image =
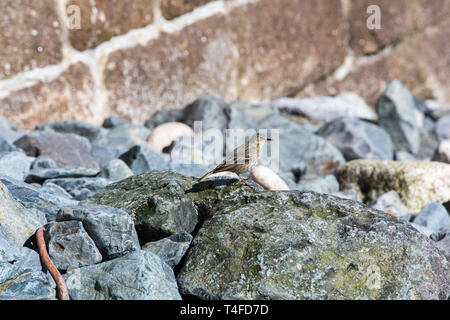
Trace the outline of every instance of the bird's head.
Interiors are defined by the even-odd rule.
[[[252,137],[252,140],[255,140],[259,142],[260,143],[265,143],[266,141],[270,141],[272,140],[263,134],[258,133],[256,134]]]

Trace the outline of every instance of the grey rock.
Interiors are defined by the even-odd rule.
[[[431,118],[435,121],[438,117],[439,112],[441,111],[441,107],[439,103],[435,100],[431,100],[429,99],[425,100],[414,96],[413,98],[417,109],[426,116]]]
[[[295,190],[306,191],[312,191],[320,193],[324,193],[328,194],[335,193],[339,191],[339,184],[335,176],[331,175],[327,175],[325,176],[317,177],[313,179],[309,180],[302,180],[296,185]]]
[[[449,214],[446,209],[442,204],[435,202],[431,202],[423,208],[414,220],[414,224],[422,226],[432,230],[436,232],[450,232],[450,218]]]
[[[160,153],[148,145],[144,144],[133,146],[129,151],[128,151],[119,157],[122,160],[130,167],[134,174],[139,174],[154,170],[161,170],[167,167],[165,160]]]
[[[170,162],[168,170],[171,172],[175,172],[186,176],[199,177],[200,177],[207,172],[207,169],[201,165],[195,163],[191,164],[176,163]]]
[[[26,255],[29,249],[25,247],[20,246],[18,243],[11,239],[7,237],[1,232],[0,233],[0,263],[5,262],[13,263],[21,259],[25,255]]]
[[[109,186],[88,200],[121,207],[137,219],[143,220],[153,213],[154,204],[148,204],[149,195],[158,195],[159,213],[165,208],[169,209],[173,202],[183,200],[192,204],[203,222],[188,251],[177,279],[182,294],[200,298],[237,299],[446,299],[450,294],[448,274],[450,270],[449,264],[433,241],[423,236],[408,223],[357,202],[312,192],[290,191],[260,191],[236,182],[221,180],[203,181],[169,172],[150,172],[131,177]],[[178,208],[172,206],[171,218],[180,217]],[[370,276],[378,271],[380,278],[374,279]],[[151,240],[141,239],[141,244],[161,238]]]
[[[24,132],[20,132],[15,124],[9,123],[7,119],[3,117],[0,117],[0,137],[1,137],[9,143],[11,144],[25,134]],[[16,150],[12,150],[10,151],[14,151]]]
[[[29,157],[22,152],[14,151],[7,153],[0,153],[0,174],[6,175],[18,180],[24,180],[28,173],[30,169],[31,165],[35,158]]]
[[[36,130],[45,131],[50,131],[62,133],[69,133],[78,135],[86,138],[91,141],[99,134],[100,128],[90,124],[75,120],[68,120],[66,121],[54,122],[50,122],[42,124],[36,126]]]
[[[193,200],[185,197],[185,192],[188,188],[185,179],[179,174],[162,171],[153,171],[142,175],[134,176],[107,186],[104,190],[94,195],[85,201],[88,203],[99,204],[119,208],[125,211],[133,218],[141,243],[153,241],[175,234],[183,232],[192,233],[199,221],[199,214]],[[214,185],[214,182],[207,182],[206,184]]]
[[[114,127],[110,129],[101,128],[100,133],[90,142],[94,145],[115,149],[118,149],[120,154],[125,152],[135,145],[140,144],[145,144],[150,134],[150,130],[144,126],[128,123],[124,123]]]
[[[46,229],[44,233],[44,238],[46,242],[48,250],[48,254],[58,270],[68,270],[69,268],[80,267],[95,264],[102,261],[102,256],[96,247],[94,242],[85,231],[81,222],[79,221],[52,222]]]
[[[45,215],[40,215],[25,208],[13,199],[8,189],[4,184],[0,182],[0,232],[7,238],[21,246],[34,234],[36,230],[46,223]]]
[[[171,122],[176,122],[180,121],[183,115],[183,110],[181,109],[163,109],[156,111],[152,116],[152,117],[145,122],[145,126],[149,129],[153,129],[160,125],[164,123]]]
[[[447,233],[443,239],[439,240],[436,244],[437,247],[440,248],[446,257],[449,262],[450,260],[450,233]]]
[[[450,163],[450,139],[446,140],[442,140],[439,144],[437,149],[436,149],[432,159],[434,161],[438,161],[448,163]]]
[[[431,121],[430,118],[424,118],[424,126],[420,130],[420,139],[421,141],[420,148],[416,156],[419,160],[430,161],[433,156],[435,151],[439,144],[439,142],[435,132],[435,127],[434,122]]]
[[[91,145],[88,139],[74,134],[59,133],[50,131],[35,131],[25,135],[13,143],[24,150],[27,155],[35,157],[42,155],[46,155],[53,159],[59,167],[67,168],[86,167],[86,168],[99,169],[99,165],[91,155]]]
[[[408,210],[401,200],[399,195],[396,191],[392,190],[379,196],[377,199],[373,200],[370,206],[375,209],[380,210],[398,217],[400,217],[408,214]]]
[[[103,146],[99,146],[94,144],[93,146],[92,144],[92,149],[91,153],[92,155],[100,165],[103,168],[108,165],[109,162],[117,158],[124,152],[128,149],[122,151],[118,148],[114,148]],[[134,146],[134,142],[130,140],[130,144]]]
[[[24,153],[24,151],[8,141],[4,138],[0,136],[0,154],[2,153],[11,152],[15,151]]]
[[[112,159],[105,167],[103,171],[103,175],[108,179],[115,181],[121,180],[129,177],[133,175],[132,171],[125,162],[120,159]]]
[[[37,169],[33,169],[29,171],[26,177],[25,182],[30,183],[42,183],[48,179],[65,178],[95,177],[101,172],[96,169],[85,168],[79,167],[81,168],[59,168]]]
[[[416,223],[411,223],[412,226],[418,231],[427,237],[431,238],[431,237],[435,232],[435,231],[422,225],[414,224]]]
[[[419,151],[420,143],[420,138],[418,126],[415,114],[416,109],[413,98],[410,92],[404,87],[400,81],[395,80],[388,84],[386,89],[377,101],[376,108],[379,119],[379,124],[391,137],[394,148],[394,150],[405,150],[415,154]]]
[[[42,267],[41,267],[39,255],[33,250],[26,248],[22,248],[22,254],[18,261],[10,262],[4,262],[0,261],[0,300],[54,300],[56,291],[54,282],[49,275],[41,271]]]
[[[66,191],[61,187],[55,184],[50,182],[51,183],[47,183],[43,186],[42,186],[40,190],[48,194],[52,194],[58,197],[61,197],[69,199],[73,199],[73,197]]]
[[[138,239],[134,224],[130,216],[124,211],[119,209],[106,206],[94,205],[84,205],[61,208],[56,217],[56,221],[68,221],[73,220],[80,221],[88,234],[92,239],[102,255],[104,259],[108,260],[119,257],[129,252],[136,250],[140,248]]]
[[[216,165],[223,160],[223,148],[222,146],[223,142],[219,143],[218,149],[214,139],[203,139],[203,135],[199,134],[195,136],[184,136],[176,138],[166,150],[170,156],[171,163],[186,164],[198,164],[208,168],[209,167]]]
[[[102,126],[105,128],[109,128],[108,129],[117,127],[124,124],[128,123],[127,121],[121,118],[116,117],[112,116],[105,119]]]
[[[399,151],[395,151],[395,160],[403,162],[413,161],[417,161],[419,160],[415,158],[415,156],[408,152],[404,150],[397,150]]]
[[[190,234],[184,232],[179,234],[172,235],[168,237],[157,241],[146,243],[142,248],[142,250],[147,250],[152,252],[158,256],[172,268],[179,264],[182,258],[185,254],[188,249],[191,242],[193,238]]]
[[[181,298],[178,292],[175,278],[172,269],[157,256],[150,252],[137,251],[137,252],[130,253],[123,257],[99,264],[80,268],[69,271],[63,276],[66,280],[70,297],[72,300],[180,300]]]
[[[31,166],[31,169],[53,169],[58,168],[58,167],[54,160],[48,156],[42,155],[44,156],[38,156],[33,162]]]
[[[258,124],[259,128],[279,129],[278,144],[276,140],[266,144],[267,152],[263,148],[263,154],[261,158],[260,163],[272,168],[270,160],[266,155],[272,155],[272,148],[278,148],[279,156],[279,171],[295,181],[294,175],[301,175],[306,172],[309,163],[309,171],[321,176],[331,172],[334,168],[346,162],[341,152],[329,142],[322,138],[313,134],[303,126],[298,125],[280,116],[269,116],[262,119]]]
[[[408,224],[377,210],[371,209],[360,203],[311,192],[274,192],[257,193],[247,189],[229,194],[236,200],[227,204],[223,194],[211,218],[205,222],[193,241],[177,279],[181,294],[204,299],[447,299],[449,292],[449,264],[432,241],[421,235]],[[380,276],[373,278],[374,273]]]
[[[230,109],[229,105],[223,100],[219,98],[211,96],[201,96],[183,109],[183,115],[180,121],[188,125],[192,128],[195,128],[194,123],[196,121],[202,121],[202,127],[203,131],[214,129],[224,132],[228,124]]]
[[[241,127],[234,126],[240,128],[245,128],[252,127],[248,125],[248,119],[251,124],[254,120],[253,119],[259,120],[267,116],[272,115],[279,115],[279,109],[269,104],[255,104],[242,101],[236,101],[236,102],[229,104],[233,115],[239,116],[243,115],[246,120]],[[231,118],[237,121],[240,121],[240,119],[236,119],[236,116]],[[237,110],[242,112],[233,112]]]
[[[61,178],[49,179],[45,181],[44,186],[48,183],[52,183],[57,185],[63,188],[67,192],[76,200],[84,200],[88,197],[105,188],[108,184],[112,183],[112,181],[99,177],[95,177],[91,178],[87,177],[83,177],[81,178]]]
[[[361,97],[359,97],[352,93],[346,93],[339,97],[328,97],[326,96],[302,99],[292,98],[280,98],[273,102],[273,106],[278,107],[280,111],[303,116],[311,119],[329,122],[340,117],[348,117],[375,120],[376,116],[372,110],[367,105]]]
[[[438,120],[436,124],[436,134],[439,141],[444,141],[442,140],[450,139],[450,113],[446,115],[445,115]]]
[[[343,154],[347,161],[361,158],[385,160],[392,160],[393,156],[392,142],[390,136],[381,128],[374,124],[361,120],[350,118],[339,118],[321,127],[316,134],[325,138],[339,149]]]
[[[74,205],[78,204],[78,201],[71,200],[64,196],[60,196],[45,188],[40,189],[34,186],[12,178],[0,174],[0,180],[8,189],[11,194],[19,203],[32,212],[35,216],[39,217],[40,224],[44,224],[46,219],[52,221],[60,207],[66,205]]]
[[[354,189],[347,189],[338,192],[334,192],[330,193],[332,195],[340,198],[347,199],[355,201],[362,202],[362,198],[360,193]]]

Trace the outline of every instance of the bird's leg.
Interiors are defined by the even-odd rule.
[[[239,178],[240,178],[242,182],[245,182],[243,183],[250,187],[253,187],[246,181],[247,180],[243,178],[238,174],[237,174]]]

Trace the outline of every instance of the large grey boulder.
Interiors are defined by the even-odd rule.
[[[379,119],[379,124],[391,137],[394,148],[394,150],[405,150],[415,154],[419,151],[420,143],[419,126],[417,122],[416,113],[417,110],[411,93],[403,85],[400,81],[394,80],[388,85],[386,89],[376,102],[376,108]]]
[[[213,217],[206,221],[195,238],[187,255],[185,263],[177,279],[182,294],[205,299],[446,299],[450,293],[449,278],[450,265],[432,241],[420,234],[407,223],[353,201],[340,199],[332,196],[306,192],[285,192],[247,194],[247,202],[223,207],[215,212]]]
[[[339,118],[321,127],[316,134],[325,138],[340,150],[348,161],[361,158],[385,160],[392,160],[393,156],[393,152],[391,138],[383,129],[372,123],[352,118]]]
[[[92,238],[96,246],[99,250],[105,260],[108,260],[119,257],[129,252],[137,250],[140,248],[138,239],[134,224],[131,218],[127,213],[120,209],[106,206],[96,205],[78,205],[80,206],[65,207],[61,208],[56,217],[56,221],[71,221],[73,220],[80,221],[90,238]]]
[[[182,211],[172,203],[183,201],[198,213],[197,233],[183,262],[177,280],[181,293],[189,297],[231,299],[446,299],[450,293],[448,276],[450,267],[442,252],[436,247],[435,242],[422,235],[409,224],[383,212],[372,209],[358,202],[312,192],[288,191],[261,191],[245,186],[242,182],[230,179],[218,179],[199,182],[195,179],[168,172],[152,172],[134,176],[111,185],[101,192],[92,197],[87,201],[121,207],[136,219],[148,219],[148,225],[160,230],[158,241],[161,237],[163,225],[175,221],[183,222]],[[161,220],[150,220],[157,217]]]
[[[181,300],[172,269],[156,255],[148,251],[136,251],[120,258],[99,264],[71,270],[64,275],[67,285],[70,298],[74,300]]]

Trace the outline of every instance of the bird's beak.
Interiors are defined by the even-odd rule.
[[[272,141],[272,139],[270,138],[265,139],[268,141]]]

